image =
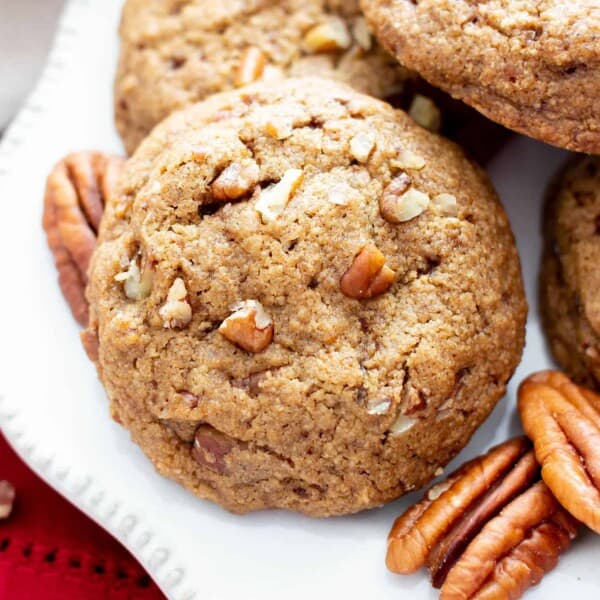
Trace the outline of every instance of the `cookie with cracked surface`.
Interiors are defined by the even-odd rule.
[[[358,7],[358,0],[284,0],[242,0],[226,7],[208,0],[128,0],[125,5],[121,26],[121,55],[115,85],[115,106],[116,124],[128,151],[132,152],[155,125],[174,111],[201,100],[211,94],[228,90],[259,79],[281,78],[285,75],[329,77],[350,84],[358,90],[384,99],[405,110],[420,124],[458,142],[482,164],[494,155],[507,139],[507,130],[486,119],[477,112],[427,84],[413,72],[403,68],[374,40]]]
[[[406,114],[346,86],[317,79],[292,79],[272,84],[263,83],[215,96],[173,115],[158,126],[126,164],[119,193],[107,207],[90,273],[90,337],[98,337],[98,367],[116,419],[125,425],[161,473],[236,513],[277,506],[319,516],[349,513],[377,506],[424,484],[464,446],[498,400],[522,353],[526,309],[518,259],[508,221],[487,178],[455,145],[418,127]]]
[[[415,75],[403,68],[374,41],[358,6],[358,0],[243,0],[217,3],[210,0],[128,0],[125,5],[120,29],[121,55],[115,86],[115,107],[117,127],[123,138],[127,149],[130,153],[154,126],[173,111],[203,99],[213,93],[224,91],[260,79],[315,75],[343,81],[363,92],[380,97],[401,93],[405,80]]]
[[[381,43],[405,65],[419,72],[425,79],[474,107],[493,120],[519,132],[561,147],[589,153],[600,153],[600,108],[597,101],[600,84],[600,7],[595,0],[564,2],[560,0],[490,0],[483,2],[462,0],[360,0],[366,15]]]
[[[576,157],[559,176],[549,192],[545,216],[545,247],[540,282],[540,298],[545,329],[555,358],[576,381],[598,389],[600,385],[600,301],[598,295],[600,281],[600,157]]]

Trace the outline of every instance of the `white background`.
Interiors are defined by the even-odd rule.
[[[16,111],[26,93],[31,87],[39,75],[51,42],[60,10],[64,0],[0,0],[0,132]]]

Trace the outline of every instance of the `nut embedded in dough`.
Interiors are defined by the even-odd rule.
[[[385,188],[380,199],[380,209],[382,217],[392,223],[398,224],[409,221],[417,217],[427,209],[430,203],[430,199],[428,195],[411,187],[412,181],[410,177],[405,173],[401,173]]]
[[[266,56],[260,49],[254,46],[250,46],[243,52],[235,81],[237,87],[241,87],[249,84],[261,78],[266,66]]]
[[[315,53],[335,51],[349,48],[352,44],[352,40],[346,24],[341,18],[334,16],[330,16],[325,22],[310,29],[304,37],[303,43],[304,47],[308,52]]]
[[[215,180],[212,184],[211,189],[214,198],[221,201],[236,200],[251,193],[259,181],[260,173],[260,169],[254,160],[250,159],[245,159],[231,163],[225,168]]]
[[[368,244],[356,255],[351,265],[340,280],[340,288],[343,294],[354,299],[369,299],[382,294],[390,288],[395,278],[395,272],[385,264],[385,257],[374,244]]]
[[[274,326],[271,318],[265,311],[261,303],[255,300],[248,300],[233,306],[234,313],[223,321],[219,329],[220,334],[234,344],[251,353],[259,353],[264,351],[271,343],[274,333]]]
[[[284,212],[286,206],[302,183],[304,176],[302,169],[288,169],[279,182],[264,190],[260,194],[256,204],[256,208],[265,222],[274,221]]]
[[[164,322],[164,328],[182,328],[188,325],[192,318],[192,308],[187,299],[187,290],[184,281],[180,278],[176,278],[170,288],[168,294],[165,304],[160,308],[159,313]]]

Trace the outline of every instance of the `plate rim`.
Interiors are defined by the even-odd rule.
[[[99,484],[90,473],[78,467],[64,463],[58,463],[55,456],[46,454],[29,439],[23,421],[19,421],[18,404],[14,403],[7,409],[8,400],[6,395],[0,388],[0,429],[9,444],[17,454],[40,478],[69,502],[117,540],[136,558],[166,596],[175,600],[192,600],[197,597],[197,590],[193,584],[189,585],[187,573],[178,565],[173,557],[175,553],[164,543],[147,518],[129,508],[127,499]],[[65,57],[75,50],[78,40],[84,30],[78,27],[80,20],[85,17],[92,5],[91,0],[66,0],[58,20],[52,43],[40,76],[13,119],[9,124],[0,142],[0,189],[11,174],[15,150],[24,144],[28,134],[44,117],[44,97],[57,87],[66,65]],[[101,505],[108,505],[108,510],[102,515],[93,509]]]

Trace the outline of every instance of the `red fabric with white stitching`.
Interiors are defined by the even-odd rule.
[[[163,600],[164,596],[133,557],[114,539],[40,480],[15,454],[0,433],[0,480],[7,479],[16,489],[16,499],[11,516],[6,520],[0,520],[0,600]]]

